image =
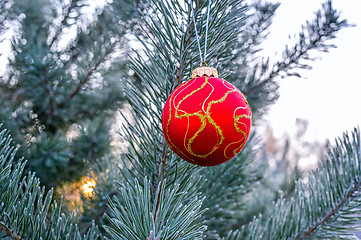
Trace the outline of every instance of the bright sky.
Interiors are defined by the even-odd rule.
[[[356,127],[361,125],[361,79],[360,75],[361,65],[360,57],[361,53],[361,13],[361,0],[333,0],[334,7],[342,11],[341,16],[348,19],[350,23],[356,24],[356,27],[341,30],[335,39],[330,42],[337,45],[337,49],[331,49],[329,53],[321,53],[318,60],[312,63],[313,69],[302,71],[303,78],[287,78],[280,80],[280,98],[272,108],[266,119],[272,125],[276,136],[280,136],[287,132],[294,132],[296,117],[310,120],[309,128],[306,139],[323,141],[327,138],[333,141],[335,137],[341,136],[344,131],[349,131]],[[313,14],[324,1],[316,0],[305,0],[301,1],[289,0],[283,0],[274,19],[274,23],[270,30],[271,32],[265,46],[267,54],[273,55],[275,51],[282,51],[288,40],[288,35],[297,34],[305,20],[313,19]]]

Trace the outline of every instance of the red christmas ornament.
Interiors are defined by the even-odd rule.
[[[162,125],[165,138],[168,144],[173,151],[182,158],[190,163],[202,166],[211,166],[218,165],[227,161],[234,157],[244,146],[248,138],[251,126],[251,111],[248,103],[244,96],[236,87],[224,80],[218,78],[218,74],[216,69],[208,67],[201,67],[193,71],[192,79],[183,83],[174,90],[169,97],[164,107],[162,117]]]

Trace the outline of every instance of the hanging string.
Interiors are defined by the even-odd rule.
[[[204,56],[203,61],[206,66],[207,66],[206,61],[207,48],[207,44],[208,28],[209,22],[210,8],[211,0],[209,0],[209,1],[207,9],[207,17],[206,28],[205,37]]]
[[[207,18],[206,27],[205,40],[204,53],[204,57],[203,57],[201,49],[200,41],[200,37],[199,39],[197,28],[195,16],[193,5],[193,0],[189,0],[192,11],[193,20],[195,29],[197,42],[200,56],[201,64],[201,66],[203,62],[204,63],[206,67],[207,65],[205,61],[206,60],[207,44],[208,28],[209,22],[210,8],[211,0],[209,0],[207,11]]]
[[[197,27],[196,23],[194,10],[193,5],[193,0],[190,0],[190,4],[193,16],[193,21],[195,29],[197,42],[198,43],[198,47],[200,56],[201,63],[203,62],[202,53],[201,49],[200,42],[198,34]]]

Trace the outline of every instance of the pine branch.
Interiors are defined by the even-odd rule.
[[[138,55],[139,59],[133,59],[133,66],[130,67],[141,77],[147,76],[147,79],[142,79],[146,87],[149,86],[149,99],[152,104],[156,104],[158,113],[151,113],[154,117],[162,111],[162,105],[159,99],[166,99],[166,94],[177,86],[183,79],[183,72],[189,63],[189,55],[186,50],[195,42],[193,42],[194,32],[192,31],[194,27],[191,17],[184,23],[188,30],[184,32],[183,27],[177,26],[179,24],[175,20],[175,18],[170,19],[157,17],[160,19],[150,17],[148,20],[144,14],[144,22],[146,25],[147,29],[143,29],[146,35],[146,38],[153,41],[152,43],[157,50],[155,53],[145,52],[148,54],[153,66],[147,66],[143,64],[140,55]],[[153,189],[157,189],[157,184],[160,184],[166,175],[166,169],[168,165],[169,151],[167,148],[163,148],[161,153],[162,159],[158,163],[157,168],[149,167],[155,170],[150,172],[156,172],[156,178],[160,181],[156,181],[156,184]],[[165,6],[170,3],[166,3],[155,1],[153,2],[149,1],[149,5],[153,6],[155,12],[160,12],[154,16],[162,16],[178,14],[184,10],[175,9],[181,6],[176,3],[172,6]],[[161,27],[166,25],[173,27],[168,29],[175,32],[170,32],[168,36],[172,35],[176,36],[180,43],[175,41],[167,43],[170,51],[164,48],[166,42],[170,39],[161,32],[165,31]],[[144,101],[138,93],[134,92],[134,96],[131,91],[127,93],[126,99],[127,97],[131,103],[137,101]],[[172,79],[170,89],[161,82],[156,82],[158,77],[165,74],[166,74],[168,79]],[[164,59],[169,65],[165,67],[164,62],[156,62],[153,60],[160,57]],[[152,72],[156,69],[155,66],[164,73],[157,76]],[[160,94],[154,92],[155,86],[159,89],[168,89],[164,92],[160,91]],[[150,45],[138,36],[139,40],[143,42],[144,46]],[[178,65],[173,61],[174,55],[178,55],[177,59]],[[161,129],[157,126],[157,136],[161,135]],[[159,21],[170,21],[167,24],[159,23]],[[135,112],[139,108],[135,103]],[[154,39],[160,40],[156,43]],[[166,143],[162,140],[163,145]],[[178,46],[184,46],[180,48],[180,50]],[[151,87],[151,83],[155,85]],[[156,94],[160,97],[155,97]],[[196,4],[198,8],[200,5]],[[170,53],[174,54],[172,57]],[[139,131],[145,131],[140,129],[139,129]],[[139,109],[139,111],[144,111]]]
[[[355,231],[360,228],[358,224],[361,218],[357,213],[361,204],[361,183],[360,179],[361,173],[361,146],[360,129],[355,129],[352,133],[352,140],[347,134],[336,142],[336,146],[330,150],[324,161],[320,162],[318,170],[310,173],[308,177],[308,183],[297,181],[294,197],[287,201],[283,198],[277,201],[273,206],[269,216],[267,216],[264,226],[260,219],[256,218],[249,227],[245,228],[248,233],[241,239],[292,239],[296,240],[307,239],[353,239],[352,231]]]
[[[201,238],[204,227],[200,217],[204,212],[200,210],[200,215],[193,215],[185,222],[172,216],[185,217],[179,211],[180,206],[178,202],[181,197],[181,202],[192,208],[203,201],[195,202],[201,180],[198,176],[199,168],[178,159],[165,144],[164,137],[160,126],[163,104],[172,90],[182,81],[186,73],[190,73],[191,65],[198,61],[199,57],[198,52],[189,50],[196,44],[194,31],[188,31],[194,29],[191,11],[188,3],[184,7],[177,2],[159,1],[149,1],[149,11],[143,13],[145,27],[145,39],[138,37],[146,50],[143,54],[138,54],[131,59],[131,67],[142,83],[141,87],[128,80],[129,89],[126,93],[126,97],[132,108],[135,125],[129,117],[124,117],[127,126],[123,128],[125,138],[130,145],[127,160],[131,163],[131,167],[123,169],[124,178],[127,183],[118,188],[120,199],[113,202],[111,206],[113,217],[108,219],[112,223],[111,227],[106,227],[108,233],[115,238],[131,236],[135,239],[145,239],[153,233],[152,238],[173,239],[163,229],[172,229],[166,225],[173,225],[172,234],[186,234],[188,230],[192,240]],[[211,49],[210,53],[215,54],[215,49],[224,47],[223,40],[233,41],[230,33],[233,26],[226,19],[222,21],[211,21],[215,30],[211,32],[210,43]],[[217,18],[230,9],[234,9],[234,15],[242,12],[239,1],[216,1],[212,18]],[[206,8],[207,2],[198,2],[196,17]],[[205,29],[204,20],[198,29]],[[165,192],[172,192],[172,196],[165,197]],[[174,230],[185,227],[187,231]],[[149,175],[151,180],[151,184],[146,180]],[[146,205],[138,207],[139,202]],[[143,219],[142,224],[139,224],[139,219]],[[197,19],[205,19],[205,15]],[[229,20],[234,19],[231,14]],[[235,21],[235,25],[239,22]]]
[[[264,168],[266,165],[259,160],[255,160],[256,151],[251,149],[254,148],[255,138],[251,136],[246,145],[239,154],[238,154],[230,161],[215,167],[202,169],[201,173],[207,181],[204,181],[202,186],[201,191],[206,198],[204,202],[203,207],[210,209],[203,215],[207,221],[207,240],[218,239],[225,236],[230,230],[240,228],[239,223],[247,221],[245,213],[250,204],[245,196],[250,192],[253,191],[255,186],[262,179],[264,172],[259,170]]]
[[[117,42],[113,42],[104,54],[104,55],[99,58],[94,64],[94,65],[89,68],[89,69],[83,77],[79,82],[75,88],[71,91],[67,98],[64,99],[67,99],[57,104],[58,107],[60,108],[68,104],[75,96],[79,94],[83,86],[89,81],[91,76],[96,72],[101,64],[104,63],[108,56],[112,54],[114,49],[115,49],[116,45]]]
[[[184,70],[189,60],[185,57],[184,56],[186,51],[192,42],[194,37],[194,30],[195,28],[193,18],[192,20],[192,16],[187,24],[188,26],[189,24],[189,31],[188,29],[185,39],[184,37],[184,41],[181,45],[185,47],[181,50],[180,56],[178,60],[178,65],[174,82],[173,89],[174,89],[180,85],[183,78],[183,68]],[[157,181],[158,185],[155,186],[154,189],[155,190],[159,188],[162,188],[165,180],[167,163],[170,153],[169,148],[162,148],[166,150],[164,151],[166,152],[162,153],[164,157],[163,157],[161,162],[159,165],[158,179]],[[201,6],[202,0],[198,0],[198,3],[195,8],[190,11],[192,11],[197,12]],[[160,195],[158,195],[157,198],[158,200],[155,207],[156,209],[155,213],[157,213],[158,208],[160,203]],[[158,217],[154,214],[154,220]],[[165,145],[165,139],[162,144]]]
[[[4,222],[0,221],[0,229],[1,229],[6,232],[7,235],[5,236],[11,237],[15,240],[25,240],[22,238],[7,226]]]
[[[67,216],[61,212],[61,206],[52,200],[53,191],[51,190],[45,194],[45,189],[40,187],[40,182],[33,174],[23,177],[23,171],[26,163],[21,160],[15,161],[16,150],[12,145],[12,141],[6,130],[0,130],[0,203],[0,230],[4,231],[7,236],[17,240],[28,239],[59,239],[64,237],[76,240],[86,239],[89,240],[98,239],[99,235],[97,228],[94,224],[85,236],[81,237],[76,225],[76,221],[74,214]]]
[[[353,199],[351,198],[356,198],[358,193],[361,189],[361,181],[359,181],[352,184],[350,189],[347,190],[344,197],[340,199],[340,202],[327,212],[325,214],[323,218],[316,222],[311,226],[300,236],[294,239],[297,240],[301,240],[313,235],[317,230],[321,228],[330,222],[331,222],[337,219],[339,212],[342,211],[342,208],[346,207],[348,203]]]
[[[206,15],[202,14],[207,8],[208,1],[196,1],[195,9],[191,9],[188,2],[182,5],[177,2],[161,1],[147,1],[149,11],[143,12],[144,26],[140,26],[144,31],[145,37],[137,36],[139,41],[143,43],[145,51],[131,58],[131,68],[140,79],[141,87],[128,80],[129,89],[126,93],[126,98],[130,104],[134,121],[124,116],[126,124],[123,128],[125,138],[130,145],[129,151],[126,156],[131,165],[128,170],[124,170],[128,184],[122,187],[123,191],[120,195],[124,196],[130,185],[138,184],[145,189],[146,185],[143,179],[151,179],[151,197],[148,201],[154,202],[151,209],[154,213],[150,219],[155,222],[163,214],[177,215],[178,204],[171,203],[167,209],[162,208],[167,198],[162,197],[163,192],[158,189],[163,189],[167,190],[176,189],[177,195],[182,196],[185,204],[193,204],[195,196],[199,195],[202,178],[200,178],[200,169],[179,159],[175,154],[171,153],[165,142],[160,125],[163,106],[170,93],[181,83],[190,72],[193,66],[199,66],[200,56],[196,48],[195,29],[192,17],[192,11],[195,11],[197,29],[201,32],[205,32]],[[244,10],[242,2],[234,0],[226,1],[213,1],[211,5],[212,9],[209,24],[210,29],[208,39],[209,48],[208,56],[210,60],[225,49],[233,45],[238,33]],[[125,229],[120,225],[134,226],[126,231],[140,233],[136,223],[139,217],[134,217],[127,219],[120,217],[130,213],[121,212],[116,215],[113,211],[114,218],[112,228],[108,232],[112,231],[114,237],[121,237],[120,233],[125,234]],[[140,193],[134,193],[130,198],[120,200],[118,210],[126,207],[125,203],[129,201],[129,206],[133,202],[139,201]],[[145,233],[138,239],[150,238],[150,230],[155,238],[159,237],[160,230],[149,229],[140,231]],[[166,224],[174,224],[178,227],[178,221],[171,219],[167,223],[163,221],[156,224],[157,228],[164,228]],[[133,215],[142,216],[145,225],[154,224],[149,221],[147,213],[137,213]],[[191,220],[196,228],[203,226],[197,217]],[[200,40],[203,46],[205,41],[204,36]]]
[[[54,32],[54,34],[49,43],[49,49],[52,49],[53,45],[58,39],[64,27],[68,25],[67,22],[70,16],[70,13],[76,8],[79,1],[80,0],[71,0],[71,1],[68,6],[64,9],[62,15],[62,19],[61,23],[57,26]]]
[[[50,120],[51,121],[54,115],[54,96],[52,91],[52,87],[50,85],[48,77],[48,72],[45,66],[44,66],[41,71],[44,83],[44,87],[47,94],[48,100],[49,98],[48,109],[45,111],[49,111],[49,114],[45,114],[48,116],[46,118]]]
[[[187,51],[188,51],[190,46],[193,41],[195,37],[195,32],[194,34],[195,28],[194,21],[192,15],[188,20],[187,26],[188,24],[189,28],[186,35],[181,41],[185,41],[181,44],[181,46],[185,46],[180,50],[180,56],[178,60],[179,64],[176,71],[176,77],[175,75],[173,90],[178,86],[180,85],[182,80],[184,77],[184,72],[183,72],[186,67],[188,60],[189,62],[189,57],[187,58],[186,50]],[[190,10],[194,12],[194,16],[196,16],[196,14],[199,10],[201,6],[202,2],[202,0],[196,0],[198,1],[194,8]]]
[[[115,189],[108,195],[108,197],[106,203],[102,206],[100,210],[96,216],[94,216],[92,222],[89,223],[84,229],[81,233],[81,235],[85,235],[91,230],[94,225],[99,223],[100,219],[102,219],[106,213],[108,209],[108,205],[110,204],[109,200],[113,200],[113,199],[116,194],[117,193]]]
[[[75,126],[89,126],[98,119],[109,120],[124,101],[123,93],[124,89],[123,82],[118,80],[126,73],[127,34],[134,21],[132,14],[134,10],[130,1],[126,0],[109,2],[101,10],[96,8],[93,22],[82,21],[81,11],[87,2],[82,0],[54,1],[33,0],[29,1],[11,0],[18,13],[15,20],[19,26],[14,28],[15,32],[12,41],[13,52],[9,66],[9,72],[4,76],[4,80],[0,87],[1,112],[0,121],[7,121],[7,126],[11,129],[21,147],[21,154],[27,158],[32,171],[36,171],[38,176],[45,177],[41,180],[48,186],[54,186],[68,180],[73,180],[79,177],[79,173],[84,173],[89,165],[83,164],[87,158],[92,162],[92,155],[110,153],[111,145],[104,146],[108,141],[100,141],[105,134],[96,135],[93,139],[89,138],[90,148],[81,147],[90,155],[80,153],[79,149],[73,150],[74,140],[68,138]],[[76,32],[75,38],[62,38],[63,33],[66,35],[72,24],[76,24]],[[66,148],[71,149],[70,153],[49,142],[62,142],[67,138]],[[25,148],[31,142],[30,150]],[[63,43],[68,45],[59,48]],[[3,112],[10,112],[7,116]],[[55,137],[56,133],[62,136]],[[77,158],[80,154],[83,158]],[[41,142],[46,139],[50,141]]]
[[[174,185],[172,189],[165,190],[166,182],[157,189],[157,196],[153,203],[151,200],[151,186],[149,180],[145,179],[141,187],[137,180],[130,185],[129,183],[122,185],[118,183],[117,187],[120,192],[120,200],[116,196],[114,201],[109,200],[111,213],[115,217],[107,217],[112,226],[105,226],[105,229],[112,238],[117,239],[142,240],[147,238],[165,240],[172,239],[194,239],[200,240],[204,229],[201,223],[194,224],[194,219],[198,219],[204,212],[200,210],[202,201],[195,197],[192,201],[186,204],[186,194],[180,194],[179,189],[180,185]],[[159,196],[159,207],[157,210],[154,206],[158,200]],[[192,188],[189,185],[187,189]]]
[[[336,32],[345,27],[352,26],[345,20],[340,20],[339,12],[332,7],[332,3],[330,0],[322,5],[322,10],[318,10],[316,17],[312,22],[307,22],[306,26],[302,26],[302,31],[299,35],[298,42],[289,50],[287,46],[286,49],[283,53],[284,58],[282,61],[278,61],[273,67],[270,73],[267,74],[265,71],[267,68],[268,63],[263,63],[255,68],[262,72],[260,72],[260,80],[255,84],[248,88],[244,91],[245,95],[249,95],[268,84],[273,82],[275,78],[283,73],[289,76],[300,76],[296,73],[290,73],[290,70],[297,68],[309,68],[308,65],[300,63],[301,60],[309,60],[309,52],[314,49],[324,51],[326,51],[334,45],[326,45],[325,42],[333,38]]]

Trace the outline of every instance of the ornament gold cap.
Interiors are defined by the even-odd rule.
[[[194,70],[193,70],[192,74],[192,78],[205,76],[212,77],[218,77],[218,73],[216,69],[211,67],[199,67]]]

